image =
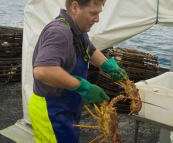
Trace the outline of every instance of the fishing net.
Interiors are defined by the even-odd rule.
[[[159,74],[158,57],[154,55],[144,52],[134,49],[124,48],[120,47],[116,47],[118,48],[111,49],[107,52],[106,56],[109,57],[107,58],[114,57],[117,62],[121,68],[125,69],[128,74],[130,79],[136,82],[137,82],[140,80],[146,80],[154,77],[158,75]]]
[[[22,57],[22,43],[23,33],[23,29],[19,28],[11,27],[0,26],[0,84],[5,84],[12,81],[20,81],[21,79],[21,75]]]

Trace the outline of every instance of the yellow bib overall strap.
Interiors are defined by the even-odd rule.
[[[67,20],[65,18],[61,17],[57,18],[65,22],[69,29],[71,29],[71,27]]]
[[[84,59],[84,61],[87,61],[91,58],[89,54],[89,45],[86,49]]]

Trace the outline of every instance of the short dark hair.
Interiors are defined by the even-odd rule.
[[[66,9],[68,9],[74,1],[76,1],[79,5],[81,8],[88,6],[89,6],[90,2],[92,1],[96,4],[101,3],[104,5],[104,4],[106,0],[70,0],[66,0],[65,7],[66,5]]]

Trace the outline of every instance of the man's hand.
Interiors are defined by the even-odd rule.
[[[106,95],[106,93],[98,86],[90,83],[84,79],[80,77],[76,76],[75,77],[80,80],[80,85],[76,88],[71,90],[71,91],[75,91],[81,95],[83,100],[85,101],[83,102],[90,103],[100,103],[104,100],[105,100],[109,101],[110,99],[108,95]]]
[[[115,60],[113,59],[115,58],[110,58],[110,59],[104,62],[101,66],[102,69],[107,72],[111,75],[111,78],[113,82],[116,82],[120,80],[124,80],[120,73],[120,72],[123,73],[128,79],[128,76],[125,70],[119,67],[119,66]]]

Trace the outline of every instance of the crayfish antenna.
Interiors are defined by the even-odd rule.
[[[155,104],[144,101],[143,101],[139,99],[131,98],[127,97],[127,99],[129,99],[139,101],[143,103],[149,104],[154,106],[162,108],[166,110],[170,110],[166,108]]]

